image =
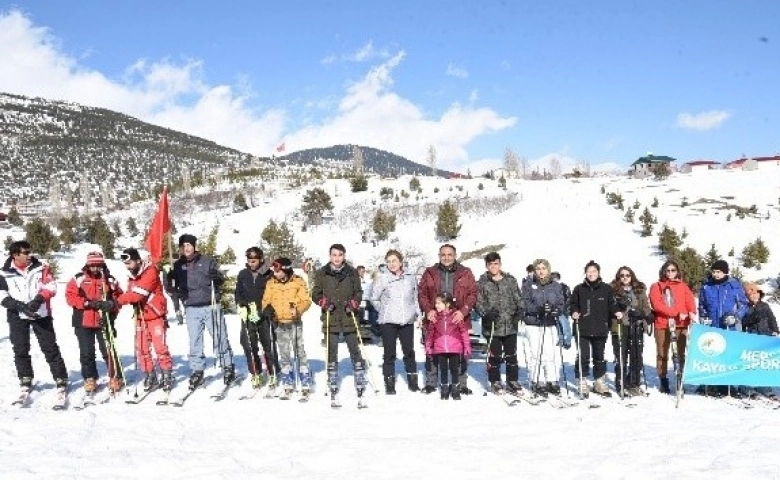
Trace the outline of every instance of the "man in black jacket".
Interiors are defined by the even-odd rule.
[[[263,385],[262,372],[262,362],[259,355],[258,340],[262,346],[264,358],[267,370],[269,387],[275,388],[277,375],[279,371],[278,359],[275,353],[275,334],[271,318],[263,314],[261,307],[261,303],[267,284],[273,273],[268,262],[264,260],[264,253],[259,247],[250,247],[246,252],[246,268],[240,271],[237,278],[235,294],[235,299],[242,325],[240,336],[240,341],[244,351],[252,378],[252,384],[254,388],[259,388]]]
[[[185,315],[190,342],[188,358],[191,370],[190,388],[194,389],[203,383],[205,365],[204,342],[204,326],[209,332],[213,341],[215,353],[219,359],[223,372],[223,380],[226,385],[235,380],[235,371],[232,350],[229,344],[224,316],[220,305],[221,287],[225,280],[223,275],[214,259],[199,253],[196,249],[196,236],[185,234],[179,237],[179,244],[182,254],[174,264],[166,286],[169,290],[174,289],[185,308]]]

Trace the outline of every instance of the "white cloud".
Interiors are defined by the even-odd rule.
[[[458,78],[468,78],[469,73],[466,69],[459,67],[450,61],[447,67],[446,71],[446,75],[451,76]]]
[[[243,80],[237,85],[210,85],[205,80],[205,65],[197,59],[178,61],[141,59],[128,66],[121,79],[109,78],[99,71],[87,68],[64,53],[47,29],[35,26],[24,14],[13,11],[0,16],[0,65],[4,66],[0,80],[0,91],[24,95],[66,100],[119,111],[149,122],[212,140],[220,144],[258,155],[268,155],[283,138],[289,151],[348,143],[372,146],[402,155],[414,161],[423,162],[429,144],[436,145],[440,168],[466,170],[469,162],[467,147],[475,138],[513,126],[518,119],[501,115],[491,108],[474,106],[475,94],[471,96],[467,107],[455,101],[436,117],[429,114],[428,110],[393,92],[392,70],[403,62],[406,53],[400,50],[368,70],[364,77],[348,85],[340,98],[304,99],[302,105],[317,105],[322,111],[307,110],[307,114],[317,114],[298,130],[290,129],[290,115],[283,106],[259,111],[253,107],[252,94]]]
[[[327,65],[335,63],[339,61],[346,62],[364,62],[379,58],[380,59],[384,59],[388,58],[392,55],[390,51],[386,49],[378,49],[374,47],[372,39],[368,41],[368,42],[353,52],[341,55],[330,54],[323,58],[320,62]]]
[[[693,114],[684,112],[677,115],[676,120],[677,127],[694,130],[703,131],[718,128],[732,116],[730,112],[719,110],[712,110]]]

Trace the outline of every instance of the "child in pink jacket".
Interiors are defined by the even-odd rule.
[[[428,323],[425,345],[426,355],[433,356],[434,361],[438,363],[440,378],[442,400],[448,399],[451,393],[453,400],[461,400],[459,383],[450,384],[448,377],[454,382],[458,382],[461,365],[461,356],[468,358],[471,354],[471,348],[469,334],[469,326],[467,321],[453,322],[454,307],[452,294],[442,293],[435,298],[436,321]]]

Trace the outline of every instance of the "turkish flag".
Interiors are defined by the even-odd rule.
[[[276,151],[279,152],[283,152],[285,149],[285,144],[284,142],[282,143],[276,147]]]
[[[165,187],[161,194],[157,210],[145,241],[145,245],[150,254],[153,264],[159,263],[162,258],[163,252],[163,242],[167,234],[171,229],[172,225],[170,220],[169,211],[169,201],[167,187]]]

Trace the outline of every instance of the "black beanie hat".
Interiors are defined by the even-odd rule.
[[[723,272],[724,274],[728,274],[729,272],[729,267],[727,262],[723,260],[717,260],[711,265],[710,270],[717,270]]]
[[[179,241],[178,243],[180,247],[187,243],[192,244],[190,245],[196,246],[197,239],[194,235],[188,234],[184,234],[179,237]]]

